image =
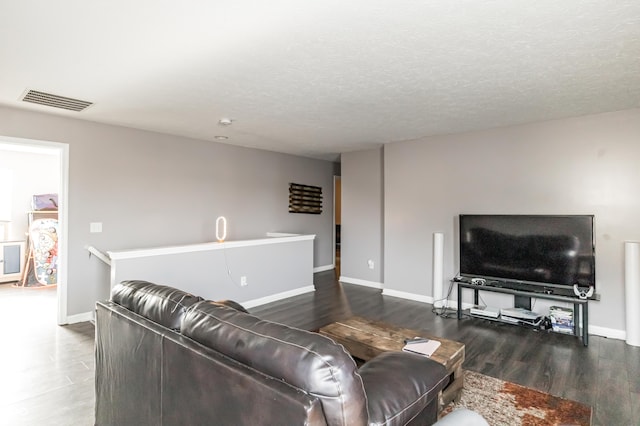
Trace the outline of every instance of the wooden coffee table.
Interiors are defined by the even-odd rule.
[[[459,401],[463,386],[463,373],[462,366],[465,354],[465,345],[461,343],[416,331],[358,317],[352,317],[345,320],[334,322],[320,329],[319,333],[328,337],[343,345],[353,357],[366,361],[386,351],[401,351],[404,344],[404,340],[416,337],[422,337],[439,341],[441,345],[430,358],[442,364],[451,375],[449,384],[443,390],[439,399],[439,411],[452,401]]]

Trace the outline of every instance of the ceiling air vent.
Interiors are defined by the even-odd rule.
[[[52,107],[60,108],[72,111],[82,111],[94,103],[56,95],[34,90],[29,90],[22,99],[23,101]]]

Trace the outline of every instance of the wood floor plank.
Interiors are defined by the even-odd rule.
[[[381,295],[381,290],[357,285],[338,283],[332,270],[314,275],[316,291],[249,309],[256,316],[312,331],[338,320],[359,316],[465,343],[464,368],[592,405],[595,411],[594,425],[640,425],[640,348],[629,347],[624,341],[591,336],[587,348],[574,336],[543,332],[484,320],[438,316],[429,304]],[[0,320],[4,324],[14,324],[20,319],[20,326],[0,329],[4,349],[0,353],[0,377],[38,385],[18,387],[20,397],[0,403],[0,424],[23,425],[41,424],[54,425],[92,425],[94,404],[93,377],[95,369],[93,358],[94,327],[90,322],[63,327],[55,326],[56,303],[55,291],[20,289],[0,284]],[[23,319],[26,305],[32,316]]]

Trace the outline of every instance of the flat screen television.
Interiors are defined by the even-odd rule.
[[[459,216],[460,252],[460,276],[496,280],[502,283],[516,282],[555,287],[572,287],[575,283],[582,287],[595,286],[595,256],[594,215],[468,215]]]

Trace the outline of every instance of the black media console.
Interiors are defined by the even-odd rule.
[[[496,282],[492,282],[484,284],[477,284],[466,281],[454,280],[457,285],[457,316],[459,320],[463,317],[462,303],[462,289],[472,289],[474,293],[474,304],[478,306],[479,298],[479,291],[485,291],[499,293],[510,294],[514,296],[515,306],[531,309],[531,298],[537,298],[572,303],[574,306],[574,335],[579,337],[580,319],[582,326],[582,339],[584,346],[588,346],[588,303],[590,299],[581,299],[573,294],[573,289],[552,288],[523,284],[518,288],[519,283],[507,284]],[[591,300],[599,300],[599,294],[594,294]],[[582,306],[582,313],[580,314],[579,306]],[[502,321],[499,319],[490,319],[496,321]],[[512,323],[504,321],[506,323]]]

